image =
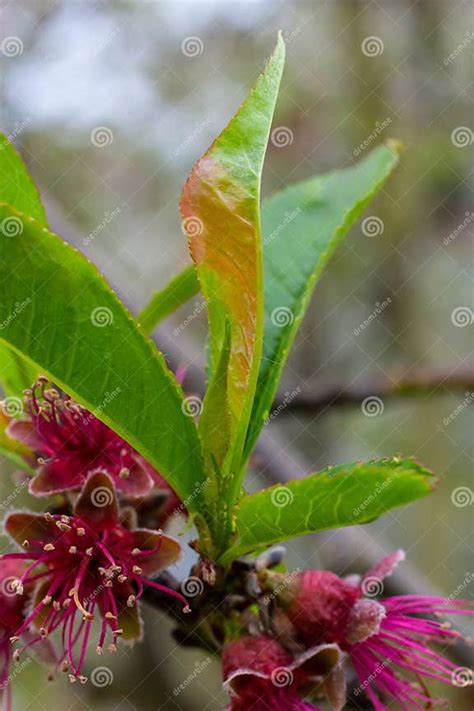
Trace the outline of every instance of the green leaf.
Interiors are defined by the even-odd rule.
[[[352,225],[383,184],[397,163],[400,146],[391,140],[385,145],[375,149],[363,160],[353,167],[318,176],[286,188],[263,203],[262,214],[265,318],[263,352],[256,393],[245,450],[247,457],[251,453],[272,404],[284,364],[308,304],[313,289],[330,258]]]
[[[4,134],[0,132],[0,202],[8,203],[23,213],[36,219],[42,226],[46,226],[46,215],[40,199],[39,193],[22,160],[12,144]],[[31,368],[4,343],[0,343],[0,381],[6,395],[20,395],[24,389],[30,386],[36,377]],[[23,308],[23,302],[19,302],[16,306],[16,310]],[[0,225],[0,237],[3,233],[5,226]],[[0,322],[0,332],[3,328],[3,322]]]
[[[228,368],[230,356],[230,324],[227,325],[221,356],[214,375],[207,389],[199,419],[198,430],[201,438],[205,460],[211,460],[208,467],[208,471],[221,470],[226,456],[231,435],[231,417],[228,407]]]
[[[137,319],[146,333],[151,333],[161,321],[187,302],[191,298],[199,292],[199,283],[194,265],[185,269],[171,280],[164,289],[154,294],[152,298],[149,302],[139,314]]]
[[[0,382],[4,391],[7,396],[22,396],[24,390],[32,385],[38,374],[27,362],[0,340]],[[29,305],[18,302],[17,311],[22,308],[26,308]],[[2,326],[0,329],[0,339],[3,328]]]
[[[141,333],[134,320],[97,270],[85,257],[31,218],[6,205],[0,205],[0,224],[15,225],[15,234],[0,234],[0,322],[8,322],[0,332],[0,339],[63,389],[117,432],[161,472],[182,499],[189,499],[191,509],[199,510],[204,475],[199,440],[193,419],[184,415],[182,392],[153,343]],[[29,305],[10,320],[16,303],[29,300]]]
[[[26,168],[20,156],[6,136],[0,132],[0,202],[7,203],[26,215],[33,217],[41,226],[46,226],[46,215],[40,199],[39,193]]]
[[[366,523],[395,507],[401,506],[429,493],[435,481],[430,472],[411,459],[394,458],[366,463],[350,463],[327,468],[306,478],[271,487],[251,496],[245,496],[236,507],[237,538],[235,544],[223,555],[222,562],[227,564],[237,557],[288,539],[324,529]]]
[[[226,321],[230,323],[231,341],[227,383],[227,400],[232,422],[232,438],[226,470],[234,475],[238,473],[253,400],[260,361],[263,327],[262,278],[259,209],[261,173],[284,63],[284,43],[280,35],[276,48],[255,86],[234,117],[203,157],[197,161],[184,187],[180,205],[184,227],[188,235],[191,255],[197,267],[199,281],[207,304],[210,338],[211,365],[214,374],[222,351]]]

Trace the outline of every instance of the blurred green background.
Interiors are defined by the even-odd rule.
[[[471,405],[450,418],[471,390],[451,392],[449,377],[468,366],[472,351],[473,259],[472,147],[474,139],[469,90],[472,80],[473,4],[448,0],[378,0],[252,1],[1,0],[2,82],[1,128],[14,137],[40,189],[54,228],[95,262],[135,312],[188,261],[177,205],[180,189],[191,166],[227,122],[259,74],[281,28],[287,43],[287,63],[274,126],[285,128],[286,146],[270,143],[264,178],[265,194],[304,177],[351,164],[371,146],[391,136],[405,144],[401,165],[365,216],[377,217],[375,235],[357,224],[319,284],[284,375],[281,392],[314,392],[326,386],[369,388],[376,378],[442,370],[446,377],[431,391],[405,398],[383,400],[383,413],[367,418],[359,406],[327,408],[314,414],[286,411],[268,425],[275,461],[284,458],[299,471],[311,471],[331,463],[400,453],[414,455],[443,478],[434,496],[356,531],[355,546],[342,562],[335,561],[348,540],[329,534],[288,544],[291,566],[323,565],[358,566],[358,553],[381,546],[404,547],[414,568],[446,596],[464,584],[462,596],[472,598],[473,460]],[[105,681],[83,686],[46,682],[45,671],[31,662],[14,680],[14,709],[215,710],[225,707],[217,664],[196,650],[181,650],[170,639],[168,622],[148,609],[146,639],[132,651],[123,644],[114,657],[90,657],[89,673],[105,665]],[[206,324],[199,296],[168,321],[164,329],[184,365],[201,363]],[[2,461],[2,509],[30,504],[22,491],[9,502],[11,467]],[[472,709],[472,697],[454,688],[446,690],[452,711]],[[262,486],[271,462],[256,461],[249,486]],[[453,491],[467,487],[471,505],[456,505]],[[358,334],[358,326],[389,298],[388,306]],[[468,324],[457,324],[460,306]],[[186,691],[175,691],[191,674]]]

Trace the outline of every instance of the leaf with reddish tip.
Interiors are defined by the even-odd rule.
[[[110,528],[118,524],[118,504],[115,490],[111,477],[106,473],[101,471],[93,474],[89,477],[75,505],[74,514],[94,527],[98,526],[106,528]]]
[[[232,120],[201,159],[196,163],[184,188],[180,205],[192,257],[197,267],[199,281],[207,303],[210,334],[211,365],[215,371],[219,362],[225,338],[226,321],[230,323],[230,349],[227,384],[227,401],[232,420],[232,432],[227,469],[238,468],[254,395],[260,360],[263,328],[262,271],[259,207],[261,173],[273,115],[283,69],[285,50],[281,35],[275,50],[257,83]]]

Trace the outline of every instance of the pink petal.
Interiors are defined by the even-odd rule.
[[[54,523],[47,521],[44,515],[21,511],[11,513],[6,517],[4,525],[7,533],[14,541],[21,545],[26,540],[39,540],[45,542],[51,542],[57,538],[59,531]]]
[[[150,576],[169,566],[177,561],[181,555],[181,546],[176,540],[166,535],[162,534],[146,529],[138,529],[132,532],[133,538],[133,545],[144,553],[137,556],[137,563],[142,569],[144,575]]]
[[[5,431],[9,437],[20,442],[29,448],[34,451],[41,451],[44,443],[42,438],[31,421],[29,420],[11,420]]]
[[[401,549],[388,555],[381,560],[364,576],[363,575],[362,583],[369,578],[375,578],[382,580],[392,575],[399,563],[405,560],[405,552]]]

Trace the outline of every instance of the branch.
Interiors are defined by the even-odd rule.
[[[433,369],[421,368],[407,374],[395,371],[383,377],[379,377],[370,382],[359,385],[352,385],[330,384],[314,392],[294,392],[294,396],[288,394],[284,397],[280,394],[274,401],[272,412],[279,414],[298,412],[313,414],[323,411],[330,407],[337,406],[358,405],[367,398],[375,397],[385,400],[389,398],[410,396],[433,392],[461,392],[469,395],[474,389],[474,366],[469,365],[453,370]]]

